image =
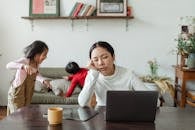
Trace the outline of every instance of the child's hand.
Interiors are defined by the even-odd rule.
[[[69,78],[70,77],[66,76],[61,77],[66,80],[69,80]]]
[[[49,80],[45,80],[44,79],[43,84],[45,84],[47,88],[52,89],[52,87]]]
[[[59,95],[59,96],[64,97],[64,93],[61,91]]]

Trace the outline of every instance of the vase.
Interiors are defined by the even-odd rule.
[[[159,90],[158,86],[154,83],[144,82],[144,85],[150,90],[155,91],[159,91]]]
[[[188,54],[184,53],[185,54],[180,54],[176,55],[179,56],[176,58],[180,57],[180,63],[178,63],[178,58],[177,60],[177,64],[181,67],[185,67],[186,66],[186,62],[188,57]]]
[[[187,59],[187,65],[189,69],[194,69],[195,67],[195,53],[190,53]]]

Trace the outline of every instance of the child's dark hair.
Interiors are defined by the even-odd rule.
[[[69,62],[66,66],[65,69],[68,73],[73,74],[77,73],[80,69],[79,65],[75,62],[73,61]]]
[[[101,47],[107,50],[111,55],[112,56],[114,56],[114,50],[112,46],[107,42],[103,41],[99,41],[95,43],[91,46],[91,47],[89,51],[89,57],[91,60],[91,54],[94,49],[98,47]]]
[[[37,40],[35,41],[31,44],[25,48],[24,49],[24,53],[26,58],[28,58],[32,60],[35,56],[37,54],[41,54],[43,51],[48,50],[48,46],[42,41]]]

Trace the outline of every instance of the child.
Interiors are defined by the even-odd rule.
[[[48,47],[44,42],[40,41],[34,41],[34,42],[25,48],[24,51],[25,57],[19,59],[15,61],[8,63],[6,67],[9,69],[16,69],[16,73],[14,78],[11,84],[11,86],[8,92],[8,109],[7,113],[9,116],[9,114],[14,112],[19,108],[29,105],[31,102],[32,97],[34,90],[35,80],[38,80],[45,84],[48,88],[50,87],[50,83],[38,73],[39,66],[42,62],[42,61],[46,59],[48,51]]]
[[[72,94],[77,84],[78,85],[81,87],[85,86],[84,85],[85,80],[88,70],[89,69],[84,68],[80,68],[78,64],[75,62],[70,62],[66,65],[65,70],[69,73],[73,75],[66,77],[64,78],[71,81],[71,82],[70,86],[69,86],[67,91],[65,95],[65,97],[70,97]]]

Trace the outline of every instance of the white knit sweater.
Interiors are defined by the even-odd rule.
[[[92,69],[88,71],[87,77],[86,77],[84,86],[80,94],[79,93],[78,101],[80,106],[85,106],[88,104],[89,100],[93,94],[93,92],[95,92],[97,104],[99,106],[105,106],[106,104],[106,94],[107,90],[149,90],[148,88],[144,86],[143,82],[131,71],[125,68],[117,66],[115,66],[115,71],[113,75],[109,76],[104,76],[98,71]]]

